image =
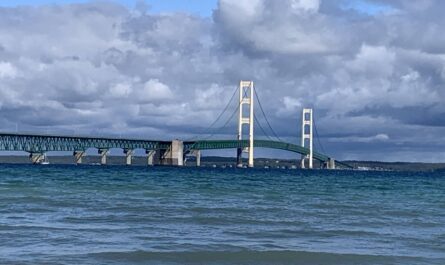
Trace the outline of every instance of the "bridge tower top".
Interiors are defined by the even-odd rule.
[[[249,147],[247,148],[248,156],[248,167],[254,167],[254,85],[253,81],[240,81],[239,94],[239,116],[238,137],[238,141],[243,139],[243,124],[249,124]],[[237,151],[237,160],[238,166],[242,166],[242,153],[243,151],[240,147]],[[244,105],[249,105],[249,111],[247,117],[244,116]]]
[[[308,155],[303,155],[301,159],[301,168],[305,168],[305,160],[308,159],[309,161],[309,168],[312,169],[313,167],[313,110],[308,108],[304,108],[302,112],[302,128],[301,145],[302,147],[306,147],[310,150]]]

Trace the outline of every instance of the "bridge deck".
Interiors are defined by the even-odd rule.
[[[171,142],[167,141],[140,140],[138,139],[125,139],[101,137],[73,136],[37,135],[39,134],[22,134],[2,133],[0,136],[0,150],[7,151],[45,152],[52,151],[83,151],[90,148],[105,149],[117,148],[126,149],[143,149],[147,150],[166,149],[170,146]]]
[[[240,141],[236,140],[206,140],[204,141],[196,141],[184,142],[184,149],[188,151],[196,149],[197,150],[205,150],[226,149],[245,148],[249,146],[249,140],[243,140]],[[304,155],[309,155],[309,149],[295,144],[283,142],[276,141],[262,140],[254,140],[254,147],[259,148],[264,148],[277,149],[297,153]],[[313,158],[321,162],[328,162],[330,158],[329,156],[316,152],[313,152]],[[336,164],[345,168],[352,168],[351,166],[336,160]]]
[[[31,153],[41,153],[51,151],[84,151],[90,148],[104,149],[119,148],[126,150],[144,149],[145,150],[165,150],[169,149],[171,145],[170,141],[147,140],[137,139],[127,139],[100,137],[76,136],[62,136],[48,135],[28,134],[6,133],[0,133],[0,151],[23,151]],[[245,148],[249,146],[248,140],[207,140],[199,141],[188,141],[184,142],[184,152],[188,152],[192,150],[204,150],[227,149]],[[266,148],[283,150],[300,154],[305,155],[309,154],[309,149],[294,144],[276,141],[258,140],[254,140],[254,146],[258,148]],[[328,156],[314,151],[313,158],[322,162],[326,162],[331,158]],[[350,166],[340,162],[336,163],[340,165],[348,168],[352,168]]]
[[[245,148],[249,146],[249,140],[243,140],[239,141],[237,140],[212,140],[208,141],[204,141],[186,142],[184,144],[186,150],[198,149],[199,150],[224,149]],[[294,144],[288,143],[275,141],[261,140],[254,140],[254,147],[259,148],[263,148],[278,149],[298,153],[304,155],[309,155],[309,149]],[[314,159],[325,162],[329,160],[329,157],[319,153],[313,152]]]

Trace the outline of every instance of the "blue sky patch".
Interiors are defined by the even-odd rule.
[[[150,0],[146,0],[145,3],[150,7],[148,11],[155,13],[170,12],[174,12],[181,11],[203,16],[210,16],[217,5],[217,0]],[[33,5],[56,4],[83,3],[91,1],[86,0],[60,0],[56,1],[52,0],[4,0],[0,2],[0,6],[6,6],[11,7],[23,5]],[[139,0],[113,0],[130,8],[132,8],[136,5]]]
[[[392,7],[387,5],[375,3],[369,1],[363,0],[358,0],[354,1],[345,1],[345,3],[342,8],[349,9],[353,9],[365,14],[372,15],[376,15],[380,13],[387,13],[393,11]]]

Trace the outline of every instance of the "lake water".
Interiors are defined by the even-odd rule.
[[[144,167],[56,166],[0,165],[0,264],[321,264],[445,264],[445,172],[423,173],[282,170]]]

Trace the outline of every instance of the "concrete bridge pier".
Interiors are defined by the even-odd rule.
[[[163,155],[161,154],[162,160],[161,164],[165,165],[180,166],[184,166],[184,146],[183,141],[177,140],[173,140],[170,147],[168,150],[167,149]]]
[[[102,155],[101,156],[101,160],[100,164],[102,165],[106,165],[107,163],[107,156],[109,152],[109,150],[107,149],[99,149],[98,152],[98,154]]]
[[[154,163],[160,165],[170,165],[168,164],[168,160],[167,153],[168,155],[168,150],[164,149],[158,149],[154,157]]]
[[[147,158],[147,162],[148,166],[154,166],[155,162],[154,159],[155,161],[156,150],[146,150]]]
[[[199,167],[201,166],[201,150],[192,150],[191,153],[191,155],[196,157],[196,166]]]
[[[34,164],[38,164],[42,163],[45,159],[45,154],[43,153],[30,153],[29,157],[30,161]]]
[[[327,162],[327,168],[330,169],[336,169],[336,164],[334,159],[333,158],[329,158],[329,160]]]
[[[132,164],[132,160],[134,152],[134,150],[130,149],[124,149],[124,152],[126,156],[126,165],[129,166]]]
[[[196,158],[196,166],[199,167],[201,166],[201,150],[196,150],[196,154],[195,152]]]
[[[82,159],[85,155],[86,154],[85,151],[74,151],[73,154],[75,161],[75,162],[77,165],[82,164]]]

